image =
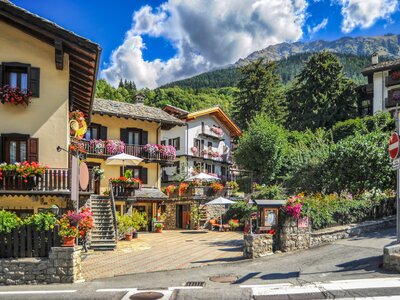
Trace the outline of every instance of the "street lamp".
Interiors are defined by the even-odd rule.
[[[247,201],[247,206],[249,209],[249,234],[251,235],[253,234],[252,229],[252,213],[251,209],[254,203],[250,198],[248,202]]]

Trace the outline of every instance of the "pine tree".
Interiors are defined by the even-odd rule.
[[[343,76],[343,68],[337,57],[333,54],[324,50],[323,52],[314,54],[305,65],[303,69],[297,77],[294,84],[287,94],[290,124],[292,128],[297,130],[314,129],[321,127],[329,128],[338,121],[342,121],[356,116],[357,110],[357,96],[355,90],[355,83]]]
[[[284,90],[280,77],[276,72],[276,65],[274,62],[266,63],[264,60],[260,59],[249,64],[241,68],[241,78],[237,86],[239,91],[236,95],[233,106],[233,117],[239,127],[246,130],[248,122],[250,122],[256,114],[263,113],[273,121],[279,123],[283,123],[286,115],[286,110]]]

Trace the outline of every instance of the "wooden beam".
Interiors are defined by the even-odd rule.
[[[72,68],[79,70],[81,73],[89,75],[93,75],[94,73],[94,69],[83,66],[78,62],[71,59],[70,62],[70,66],[72,66]]]
[[[63,44],[61,40],[57,39],[56,39],[54,43],[55,51],[55,59],[56,69],[59,70],[63,70],[64,68],[64,57]]]
[[[69,79],[74,83],[72,84],[76,85],[74,88],[77,88],[75,87],[77,86],[81,89],[82,89],[87,92],[90,93],[91,93],[91,89],[86,87],[86,86],[80,84],[80,82],[78,82],[75,80],[71,78]]]
[[[70,70],[70,74],[73,74],[74,76],[79,78],[83,77],[88,80],[93,81],[94,76],[92,75],[90,75],[84,74],[78,71],[77,69],[71,68]]]
[[[92,81],[88,80],[90,79],[85,80],[84,78],[75,76],[76,75],[70,74],[70,78],[73,79],[74,82],[79,82],[81,85],[91,89],[92,87]]]
[[[82,91],[83,90],[78,89],[74,89],[74,92],[81,96],[81,97],[85,97],[89,98],[91,97],[91,93]]]
[[[76,61],[84,65],[89,68],[94,68],[95,66],[95,61],[92,59],[85,59],[78,55],[74,52],[70,52],[69,54],[71,59],[72,60]]]

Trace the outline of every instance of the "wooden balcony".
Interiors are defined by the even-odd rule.
[[[232,192],[232,189],[230,188],[225,187],[225,188],[219,191],[213,191],[213,189],[209,186],[200,186],[196,187],[192,186],[188,188],[186,192],[180,195],[179,196],[178,191],[176,191],[168,196],[171,198],[175,198],[204,199],[210,198],[225,197],[231,196]]]
[[[390,76],[387,76],[385,80],[385,86],[388,87],[394,86],[396,85],[400,85],[400,79],[394,79]]]
[[[195,157],[203,158],[204,159],[209,159],[218,162],[228,163],[232,163],[232,162],[229,155],[228,154],[224,155],[225,154],[218,156],[220,157],[213,157],[215,156],[208,154],[204,154],[200,153],[196,155],[192,155]]]
[[[119,182],[121,183],[112,183],[111,186],[113,193],[114,198],[119,199],[121,198],[126,199],[131,198],[135,196],[135,190],[139,189],[140,187],[139,183],[132,184],[132,183],[127,184],[129,183]]]
[[[388,108],[396,107],[396,104],[399,104],[400,107],[400,89],[398,90],[392,90],[388,91],[388,98],[385,99],[385,107]]]
[[[171,155],[167,155],[161,152],[151,153],[147,151],[144,145],[130,145],[126,144],[118,149],[111,147],[107,147],[106,141],[98,141],[90,140],[92,141],[83,140],[78,143],[82,143],[82,147],[86,152],[89,157],[93,157],[106,158],[117,154],[124,153],[138,157],[143,158],[147,162],[160,162],[171,161],[171,162],[175,160],[175,156]]]
[[[44,195],[67,196],[71,195],[71,169],[63,169],[47,169],[43,175],[35,175],[24,178],[13,171],[3,171],[2,180],[0,180],[0,195]],[[90,170],[90,178],[88,188],[85,190],[80,190],[80,195],[89,195],[93,193],[94,179]]]

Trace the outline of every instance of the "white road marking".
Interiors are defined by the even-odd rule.
[[[400,287],[400,278],[373,278],[371,279],[345,280],[325,282],[316,282],[303,285],[295,285],[288,283],[265,285],[240,285],[241,288],[251,288],[254,295],[272,295],[295,294],[315,293],[319,293],[322,291],[330,291],[347,290],[362,289],[387,288]],[[400,296],[395,296],[399,298],[392,298],[395,299],[400,299]]]
[[[74,293],[78,291],[76,290],[45,290],[43,291],[8,291],[0,292],[0,295],[14,295],[31,294],[48,294],[67,293]]]
[[[203,289],[203,287],[201,286],[192,286],[194,287],[186,286],[180,286],[176,287],[170,287],[167,289],[171,291],[181,289],[183,290],[184,289]]]
[[[133,292],[137,291],[137,288],[116,288],[112,289],[97,289],[96,292],[116,292],[125,291],[129,292],[127,291]]]

